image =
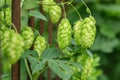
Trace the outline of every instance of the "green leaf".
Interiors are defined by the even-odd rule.
[[[26,80],[27,78],[27,71],[25,67],[26,67],[25,64],[24,59],[20,59],[20,76],[21,74],[20,79],[22,80]]]
[[[86,51],[88,55],[89,55],[92,59],[93,55],[91,51],[87,49]]]
[[[44,51],[41,56],[42,59],[50,59],[59,57],[61,52],[56,48],[49,48],[45,50]]]
[[[73,71],[72,73],[72,70],[70,70],[69,66],[65,64],[61,61],[56,61],[51,59],[51,60],[48,61],[48,65],[53,72],[57,74],[60,78],[64,79],[69,80],[72,75]]]
[[[26,9],[32,9],[38,7],[38,3],[37,5],[36,0],[24,0],[23,4],[23,8]]]
[[[38,57],[38,55],[36,51],[32,50],[25,50],[22,56],[23,60],[24,59],[28,57],[29,59],[29,55],[31,55],[35,57]]]
[[[32,72],[32,74],[34,74],[39,71],[42,71],[45,67],[45,65],[47,61],[45,60],[40,61],[39,59],[32,56],[29,56],[28,59],[31,65],[30,65]]]
[[[40,19],[47,21],[46,17],[41,13],[37,10],[32,10],[30,11],[29,12],[29,16],[33,16]]]

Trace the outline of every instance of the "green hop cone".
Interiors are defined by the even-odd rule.
[[[35,41],[34,44],[34,50],[37,51],[38,55],[40,56],[47,46],[45,45],[47,44],[45,38],[41,36],[38,36]]]
[[[51,21],[54,23],[57,23],[59,20],[61,16],[61,7],[57,5],[53,6],[51,6],[49,12]]]
[[[26,26],[22,28],[21,34],[24,40],[24,43],[27,44],[23,47],[26,49],[28,49],[32,46],[34,39],[34,33],[32,29],[33,28],[28,27],[30,26]]]
[[[57,38],[58,44],[60,49],[64,49],[66,47],[70,45],[71,40],[72,36],[71,38],[72,35],[72,32],[71,25],[68,19],[64,18],[63,18],[58,27]]]
[[[96,29],[95,22],[96,24],[95,20],[91,15],[90,17],[86,18],[83,20],[77,21],[74,26],[74,37],[77,44],[77,45],[81,45],[82,48],[88,48],[89,47],[90,48],[94,41],[96,33]]]
[[[81,38],[82,38],[81,42],[81,46],[82,48],[86,48],[91,47],[91,46],[93,43],[95,38],[96,32],[96,28],[95,23],[96,23],[94,18],[91,16],[89,17],[84,19],[82,26],[81,36],[82,34]]]
[[[7,24],[7,25],[11,25],[11,20],[12,22],[11,18],[12,20],[11,15],[11,8],[7,8],[6,10],[5,8],[5,17],[6,15],[5,20]]]
[[[43,0],[43,3],[42,1],[43,6],[42,6],[44,11],[47,13],[49,12],[50,8],[53,4],[57,4],[52,0]]]
[[[82,66],[81,80],[88,80],[88,79],[92,73],[93,67],[93,62],[94,64],[93,60],[94,61],[92,57],[90,57],[86,54],[83,54],[77,57],[77,62],[81,64]]]
[[[1,38],[1,43],[2,41],[1,46],[1,50],[3,54],[6,58],[7,59],[9,60],[11,64],[13,64],[17,62],[21,56],[24,51],[24,45],[23,38],[19,35],[21,34],[16,33],[12,30],[11,29],[8,29],[4,30],[4,31]]]
[[[73,31],[74,33],[74,37],[77,45],[81,45],[81,39],[82,41],[81,37],[82,36],[81,33],[82,28],[81,30],[82,26],[81,26],[83,22],[83,20],[79,20],[81,21],[78,21],[75,23],[73,29],[74,27]]]
[[[3,22],[1,22],[5,20],[4,17],[4,11],[0,11],[0,20],[1,18],[0,22],[0,26],[3,26]]]
[[[89,58],[91,57],[87,58],[85,61],[85,64],[83,68],[83,70],[81,76],[81,80],[87,80],[90,76],[92,72],[93,68],[93,58]]]

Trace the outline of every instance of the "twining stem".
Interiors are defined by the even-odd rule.
[[[39,31],[32,27],[31,27],[35,32],[36,30],[39,35],[40,36],[41,36],[39,32]]]
[[[14,24],[13,23],[11,24],[15,31],[15,32],[19,33],[18,32]]]
[[[64,4],[62,2],[62,5],[64,13],[64,17],[66,18],[66,13]]]
[[[48,67],[47,65],[42,71],[40,71],[36,72],[34,76],[33,75],[33,80],[37,80],[39,78],[40,74],[44,72]]]
[[[68,4],[75,10],[78,15],[81,20],[82,18],[80,14],[76,8],[70,3]]]
[[[27,60],[28,59],[24,59],[26,67],[30,80],[32,80],[32,75],[29,68]]]
[[[89,8],[83,0],[81,0],[81,1],[89,11],[91,17],[91,12]]]
[[[69,2],[72,3],[74,1],[72,0]]]

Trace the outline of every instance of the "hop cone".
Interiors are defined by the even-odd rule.
[[[87,18],[85,18],[82,22],[82,20],[75,23],[74,28],[74,37],[77,44],[77,45],[81,45],[82,48],[86,48],[91,47],[91,46],[93,43],[95,38],[96,30],[95,23],[96,23],[94,18],[91,16]]]
[[[54,23],[57,23],[59,20],[61,16],[61,7],[57,5],[53,6],[51,6],[49,12],[51,21]]]
[[[96,32],[96,28],[95,23],[96,23],[94,18],[91,16],[89,17],[84,19],[82,26],[81,36],[82,34],[81,39],[82,37],[81,43],[81,47],[86,48],[91,47],[92,43],[93,44],[95,37]]]
[[[87,58],[85,61],[85,64],[83,68],[83,70],[81,76],[81,80],[87,80],[90,76],[92,72],[93,68],[93,58],[89,58],[91,57]]]
[[[74,31],[73,29],[74,33],[74,37],[77,44],[77,45],[81,45],[81,39],[82,41],[81,36],[82,36],[81,32],[82,28],[81,30],[83,21],[81,20],[79,21],[77,21],[74,25]]]
[[[46,47],[46,43],[47,45],[45,38],[41,36],[38,36],[35,41],[34,44],[34,50],[37,51],[38,55],[40,56],[45,49]]]
[[[34,33],[32,29],[33,28],[31,28],[27,26],[26,26],[22,28],[22,30],[21,34],[24,40],[24,43],[27,44],[23,47],[26,49],[28,49],[32,46],[34,39]]]
[[[57,38],[59,47],[60,49],[64,49],[65,47],[69,46],[71,40],[72,32],[71,26],[69,20],[65,18],[63,19],[62,20],[59,25],[58,28]]]
[[[13,19],[11,18],[11,8],[7,8],[4,11],[0,11],[0,19],[2,19],[0,20],[0,25],[3,26],[3,22],[2,21],[4,21],[7,25],[11,25],[11,19]],[[5,15],[4,12],[5,12]],[[1,21],[1,20],[3,20]]]
[[[18,61],[22,54],[24,50],[23,46],[24,48],[24,44],[23,39],[17,32],[16,34],[13,30],[9,29],[8,29],[4,30],[4,31],[1,38],[1,50],[3,54],[4,56],[5,54],[6,59],[8,59],[11,63],[12,64],[16,63]]]
[[[12,20],[11,15],[11,8],[7,8],[5,11],[5,17],[6,15],[5,20],[8,25],[11,25],[11,20],[12,22],[11,18]]]
[[[42,6],[44,11],[47,13],[49,12],[50,8],[53,4],[57,4],[52,0],[43,0],[42,4],[43,2],[43,6]]]
[[[82,66],[81,80],[88,80],[88,79],[90,76],[92,72],[93,68],[93,58],[89,57],[87,54],[83,54],[77,57],[77,62],[81,64]]]

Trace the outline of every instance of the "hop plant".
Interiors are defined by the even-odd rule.
[[[91,16],[87,18],[86,17],[83,21],[79,21],[75,23],[74,30],[74,37],[77,44],[77,45],[81,45],[82,48],[86,48],[91,47],[91,46],[93,43],[95,38],[96,30],[95,23],[96,23],[94,18]]]
[[[57,37],[58,43],[60,49],[64,49],[65,47],[69,46],[71,40],[72,32],[71,25],[68,19],[64,18],[63,18],[58,27]]]
[[[32,29],[33,28],[31,28],[28,26],[24,26],[22,29],[21,34],[24,40],[25,45],[26,44],[24,47],[25,49],[29,49],[32,45],[34,40],[34,33]]]
[[[49,12],[51,21],[54,23],[57,23],[59,20],[61,16],[61,7],[57,5],[53,6],[51,6]]]
[[[38,36],[35,41],[34,44],[34,50],[37,51],[38,55],[40,56],[47,46],[46,45],[47,43],[44,37],[40,36]]]
[[[24,45],[23,38],[19,35],[21,34],[16,33],[12,30],[7,28],[8,29],[3,30],[3,33],[0,35],[2,35],[1,40],[1,50],[3,54],[4,56],[5,54],[6,59],[8,59],[12,65],[13,64],[16,63],[19,59],[24,51]]]
[[[51,6],[55,4],[57,4],[52,0],[43,0],[42,4],[44,5],[42,6],[44,11],[47,13],[49,12]]]

